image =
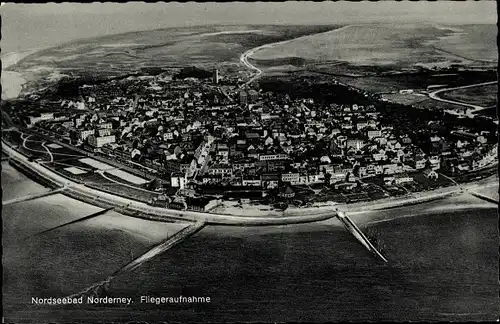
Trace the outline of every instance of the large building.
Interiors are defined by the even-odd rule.
[[[355,150],[360,150],[365,144],[363,140],[361,139],[347,139],[346,144],[346,148],[350,148],[351,147],[357,149]]]
[[[463,131],[452,131],[451,134],[458,138],[464,139],[467,140],[474,142],[474,141],[482,143],[486,143],[486,140],[484,136],[479,135]]]
[[[248,97],[247,93],[243,90],[241,92],[240,90],[239,96],[239,100],[241,105],[246,105],[248,101]]]
[[[90,135],[88,138],[88,142],[91,146],[96,147],[101,147],[107,144],[114,143],[115,143],[116,139],[115,140],[115,135],[101,136],[99,137],[94,135]]]
[[[38,116],[30,116],[29,119],[30,120],[28,126],[29,127],[31,127],[40,121],[53,120],[54,118],[54,114],[52,113],[42,113]]]
[[[298,182],[300,177],[299,173],[294,173],[288,172],[290,173],[284,173],[281,175],[283,183],[284,182],[289,182],[293,184],[299,183]]]
[[[101,129],[97,129],[95,133],[99,137],[107,136],[111,135],[111,129],[105,128]]]
[[[253,89],[248,91],[248,97],[250,101],[250,102],[254,102],[258,100],[258,92]]]
[[[213,74],[213,82],[214,84],[218,84],[219,80],[219,78],[218,69],[214,69]]]
[[[377,137],[381,137],[382,136],[382,132],[379,130],[368,130],[367,133],[367,137],[370,139]]]
[[[95,134],[95,130],[94,129],[90,129],[86,130],[87,129],[81,129],[83,130],[79,130],[79,138],[84,141],[85,140],[90,136]]]
[[[261,154],[259,158],[261,162],[262,161],[277,160],[284,160],[288,159],[288,155],[286,154]]]

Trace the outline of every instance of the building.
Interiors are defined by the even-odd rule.
[[[346,144],[346,148],[350,148],[351,147],[357,150],[360,150],[365,144],[363,140],[359,139],[347,139]]]
[[[204,198],[187,198],[186,201],[189,210],[204,212],[206,212],[213,208],[214,208],[222,203],[222,200],[218,199]]]
[[[286,154],[262,154],[259,156],[259,160],[262,161],[279,160],[284,160],[288,159],[288,155]]]
[[[163,140],[165,141],[174,139],[174,135],[173,132],[165,132],[163,135]]]
[[[99,129],[112,129],[113,127],[112,128],[112,123],[108,122],[104,122],[106,123],[101,123],[97,125]]]
[[[428,161],[432,170],[439,170],[441,165],[441,161],[440,157],[436,155],[437,156],[432,156],[428,158]]]
[[[486,141],[485,137],[480,135],[474,134],[468,132],[462,131],[452,131],[451,134],[458,138],[465,139],[471,141],[475,141],[483,144],[487,142]]]
[[[111,129],[105,128],[103,129],[97,129],[95,133],[98,137],[108,136],[111,135]]]
[[[295,197],[295,193],[293,189],[289,186],[279,187],[278,195],[280,198],[289,199],[293,198]]]
[[[88,138],[88,142],[91,146],[96,147],[101,147],[107,144],[115,143],[116,140],[115,135],[101,136],[90,135]]]
[[[218,84],[219,82],[219,78],[218,69],[214,69],[213,74],[213,82],[214,84]]]
[[[289,182],[293,184],[298,183],[300,175],[298,174],[300,173],[294,173],[288,172],[290,173],[285,173],[281,175],[281,178],[283,182]]]
[[[233,169],[231,165],[214,164],[209,168],[208,173],[210,175],[232,175]]]
[[[261,177],[261,181],[262,187],[264,187],[266,189],[270,189],[277,188],[280,180],[280,178],[278,174],[261,174],[260,177]]]
[[[179,173],[175,173],[177,174],[172,175],[171,180],[171,186],[174,187],[178,187],[183,190],[186,184],[186,180],[185,177],[181,174]]]
[[[367,127],[368,127],[368,123],[365,121],[361,121],[357,123],[356,126],[357,130],[361,130]]]
[[[411,177],[406,174],[398,174],[394,176],[395,185],[396,184],[410,183],[414,181],[413,177]]]
[[[248,99],[252,102],[254,102],[258,100],[258,92],[252,89],[248,91]]]
[[[341,182],[343,183],[338,183],[334,185],[334,188],[337,190],[351,190],[357,187],[357,183],[353,182]]]
[[[80,130],[79,133],[79,138],[83,141],[87,139],[90,135],[94,135],[95,131],[95,130],[91,129],[93,130]]]
[[[426,166],[426,160],[422,158],[417,158],[413,160],[408,164],[411,166],[416,169],[424,169]]]
[[[62,126],[68,128],[72,128],[74,126],[74,122],[71,120],[69,120],[64,122],[63,121]]]
[[[435,170],[429,169],[427,169],[423,171],[423,174],[429,179],[434,180],[434,181],[438,179],[439,175],[438,174]]]
[[[170,203],[168,204],[168,208],[170,209],[183,210],[187,210],[188,207],[184,197],[182,197],[176,196],[174,200]]]
[[[241,92],[240,90],[239,97],[239,101],[241,105],[246,105],[248,102],[248,97],[247,93],[243,90]]]
[[[163,195],[162,196],[156,197],[153,198],[150,202],[151,205],[158,207],[162,207],[166,208],[168,204],[170,199],[167,197]]]
[[[368,138],[370,139],[378,137],[381,137],[382,136],[382,132],[379,130],[369,130],[367,133]]]
[[[385,174],[390,175],[399,173],[403,171],[403,166],[399,164],[395,163],[388,163],[382,165],[383,170],[383,174]]]
[[[242,178],[242,186],[253,186],[260,187],[262,184],[260,176],[254,175],[256,176],[244,175]]]
[[[52,113],[42,113],[38,116],[30,116],[29,119],[28,127],[32,127],[34,125],[38,122],[41,121],[54,120],[54,114]]]

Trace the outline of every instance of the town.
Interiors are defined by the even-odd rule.
[[[65,94],[52,94],[50,101],[40,99],[41,95],[31,94],[26,101],[7,112],[14,123],[60,144],[52,147],[56,152],[58,148],[72,149],[94,158],[71,159],[67,150],[65,160],[54,161],[53,155],[47,166],[71,179],[104,189],[98,182],[107,179],[122,185],[119,194],[167,208],[203,211],[213,210],[229,199],[244,203],[257,202],[285,210],[289,204],[304,206],[328,202],[352,202],[373,200],[427,190],[468,180],[489,170],[497,158],[497,135],[494,122],[489,128],[451,116],[447,119],[442,111],[407,111],[412,108],[380,108],[380,102],[361,92],[341,100],[310,95],[263,90],[257,83],[247,84],[237,77],[222,77],[219,70],[184,69],[177,74],[135,75],[96,84],[78,84]],[[109,162],[123,170],[111,172],[99,166]],[[337,90],[348,92],[356,91],[336,84]]]

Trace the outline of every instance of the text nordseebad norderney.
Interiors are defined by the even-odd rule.
[[[52,297],[46,298],[32,297],[32,304],[39,305],[59,305],[86,304],[122,304],[127,305],[134,303],[134,299],[130,297],[94,297],[92,296],[86,297],[80,296],[82,297],[64,297],[56,298]],[[181,296],[171,297],[140,296],[139,301],[140,303],[155,304],[166,304],[189,303],[211,303],[210,297]]]

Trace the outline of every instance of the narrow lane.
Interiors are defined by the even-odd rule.
[[[265,48],[269,48],[277,45],[281,45],[298,39],[315,35],[319,34],[313,34],[311,35],[307,35],[287,40],[277,42],[263,45],[256,47],[245,52],[240,56],[240,62],[249,68],[256,71],[256,75],[253,76],[250,80],[243,84],[240,88],[250,84],[259,77],[260,77],[263,71],[248,61],[248,58],[257,52]],[[350,25],[339,28],[331,30],[323,33],[328,33],[337,32],[352,27]]]
[[[463,102],[440,98],[439,94],[455,90],[464,89],[483,86],[490,85],[499,83],[496,81],[492,81],[490,82],[486,82],[464,86],[457,87],[451,88],[446,88],[434,91],[427,95],[432,99],[443,102],[466,107],[473,109],[474,110],[466,115],[473,117],[472,113],[483,110],[489,108],[477,105],[465,103]]]

